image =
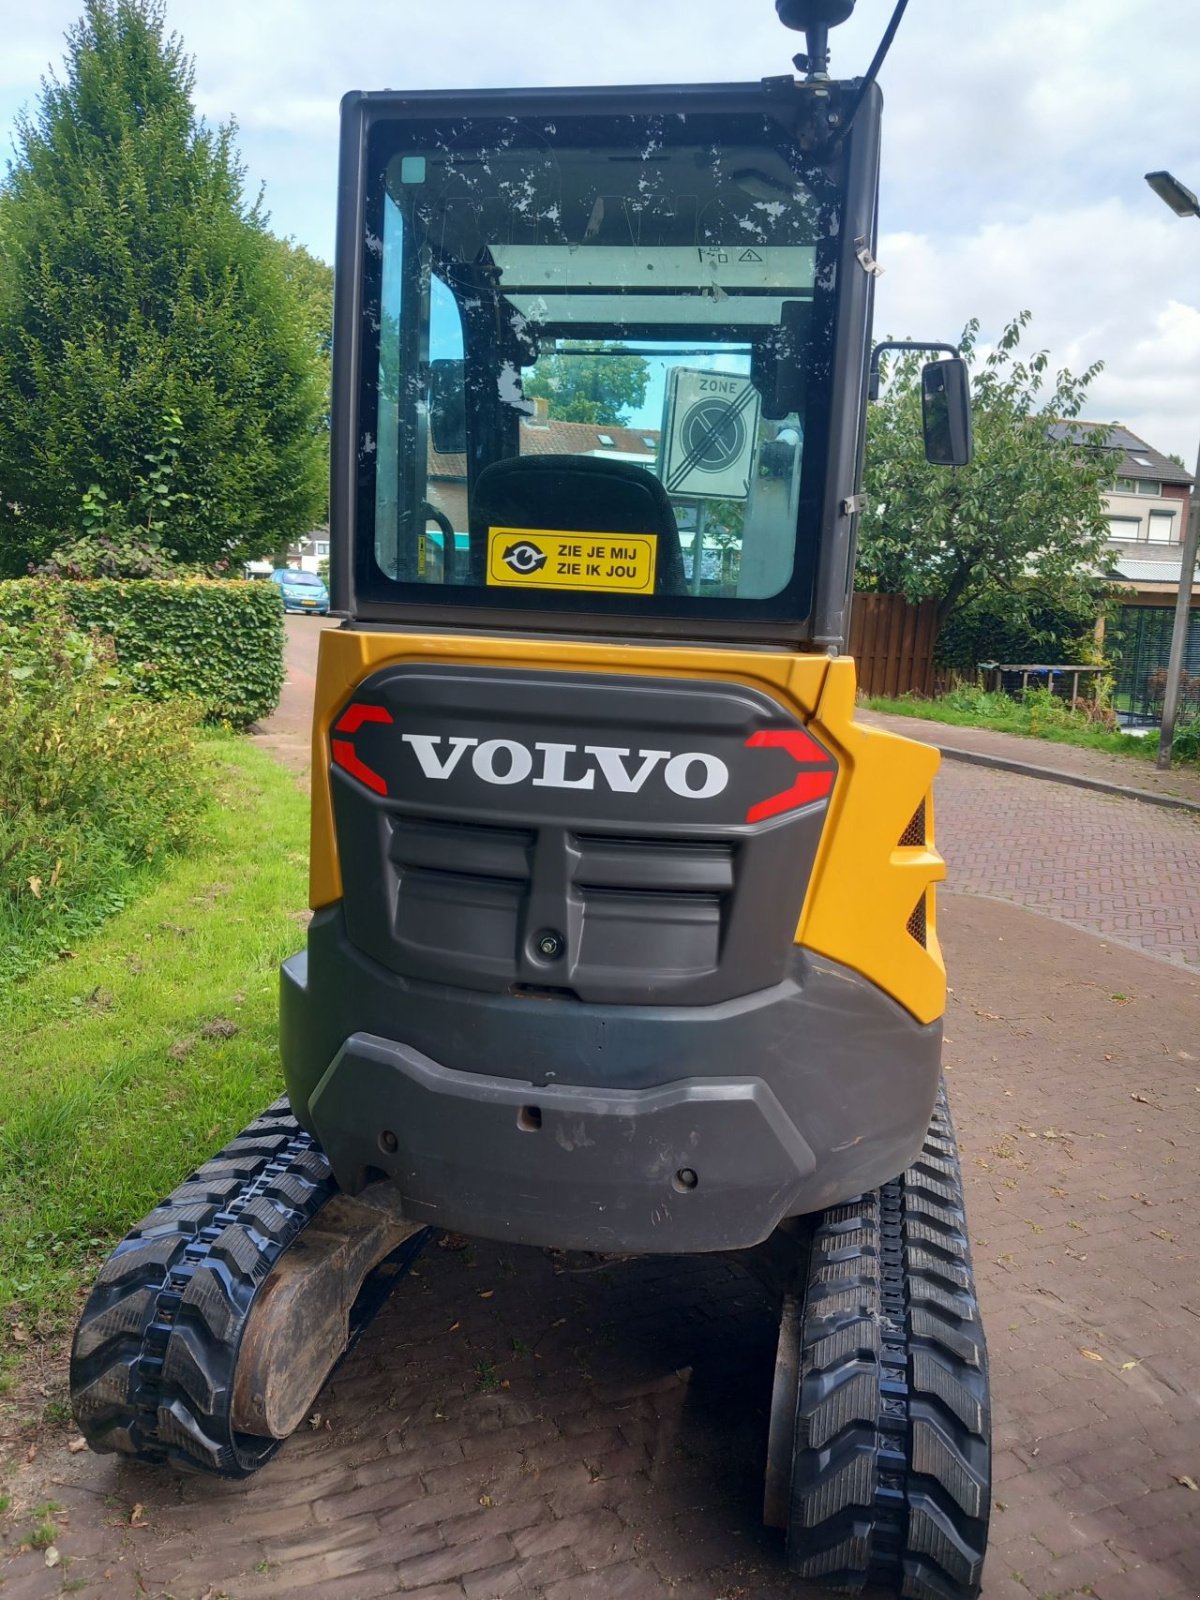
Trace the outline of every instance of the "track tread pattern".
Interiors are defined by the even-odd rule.
[[[101,1269],[76,1330],[70,1369],[71,1398],[80,1430],[93,1450],[134,1455],[144,1460],[243,1478],[265,1463],[279,1442],[234,1434],[229,1419],[234,1364],[254,1294],[279,1256],[337,1190],[327,1160],[281,1099],[194,1173],[123,1239]]]
[[[990,1422],[986,1349],[973,1282],[956,1142],[943,1086],[921,1154],[898,1180],[822,1214],[814,1229],[805,1306],[788,1547],[790,1566],[798,1575],[844,1594],[880,1590],[911,1600],[975,1600],[980,1591],[990,1495]]]

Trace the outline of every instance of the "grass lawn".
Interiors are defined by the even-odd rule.
[[[0,1023],[7,1046],[0,1060],[0,1300],[11,1351],[33,1335],[56,1335],[70,1326],[81,1286],[110,1243],[280,1091],[276,1033],[277,963],[304,942],[308,802],[291,775],[245,741],[214,735],[201,740],[200,756],[210,767],[212,800],[190,853],[171,862],[145,894],[63,958],[0,994]]]
[[[1157,752],[1158,736],[1142,738],[1089,725],[1082,716],[1065,708],[1045,707],[1042,695],[1022,703],[1005,695],[972,690],[967,694],[957,692],[940,699],[870,697],[864,702],[869,709],[889,714],[920,718],[949,725],[978,728],[1036,738],[1124,755],[1140,760],[1153,759]]]

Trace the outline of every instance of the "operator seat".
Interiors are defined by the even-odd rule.
[[[658,595],[681,595],[687,593],[678,530],[673,508],[661,481],[645,468],[630,462],[583,456],[523,456],[494,461],[481,472],[470,500],[470,529],[472,582],[484,583],[488,529],[499,526],[590,533],[653,534],[658,539],[655,590]]]

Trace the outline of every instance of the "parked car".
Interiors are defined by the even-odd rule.
[[[329,615],[330,599],[327,587],[319,576],[297,569],[285,568],[275,570],[271,575],[271,581],[279,586],[286,611],[309,612],[320,615]]]

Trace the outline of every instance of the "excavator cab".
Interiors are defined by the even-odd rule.
[[[433,1227],[521,1243],[604,1252],[734,1252],[779,1294],[781,1330],[766,1472],[766,1520],[786,1529],[793,1570],[832,1587],[958,1597],[977,1595],[987,1531],[987,1364],[971,1278],[955,1147],[939,1079],[945,976],[937,938],[932,749],[857,724],[848,635],[869,365],[881,98],[873,83],[812,74],[745,85],[350,95],[343,104],[335,321],[331,533],[332,603],[346,621],[322,636],[313,737],[311,903],[307,948],[282,969],[281,1048],[288,1098],[184,1198],[229,1178],[209,1230],[255,1226],[220,1383],[191,1381],[171,1344],[218,1245],[196,1249],[154,1346],[161,1360],[133,1421],[117,1402],[99,1319],[129,1291],[114,1268],[76,1336],[76,1411],[93,1445],[244,1473],[260,1463],[300,1415],[340,1347],[358,1284],[383,1253]],[[926,381],[930,453],[953,463],[970,447],[961,373],[946,361]],[[310,1332],[330,1260],[341,1273],[321,1341]],[[321,1243],[298,1268],[285,1246],[303,1229]],[[291,1383],[300,1401],[273,1406],[269,1396]]]
[[[344,146],[363,162],[344,194],[342,246],[353,262],[338,310],[351,326],[338,345],[338,414],[355,432],[338,440],[341,523],[334,556],[338,601],[356,619],[488,629],[797,642],[821,627],[816,584],[830,444],[858,455],[860,377],[834,362],[840,256],[854,257],[845,229],[867,228],[870,214],[848,219],[846,185],[800,151],[800,111],[820,110],[788,82],[764,87],[512,95],[353,96],[345,106]],[[842,309],[863,344],[869,281],[859,268],[854,303]]]

